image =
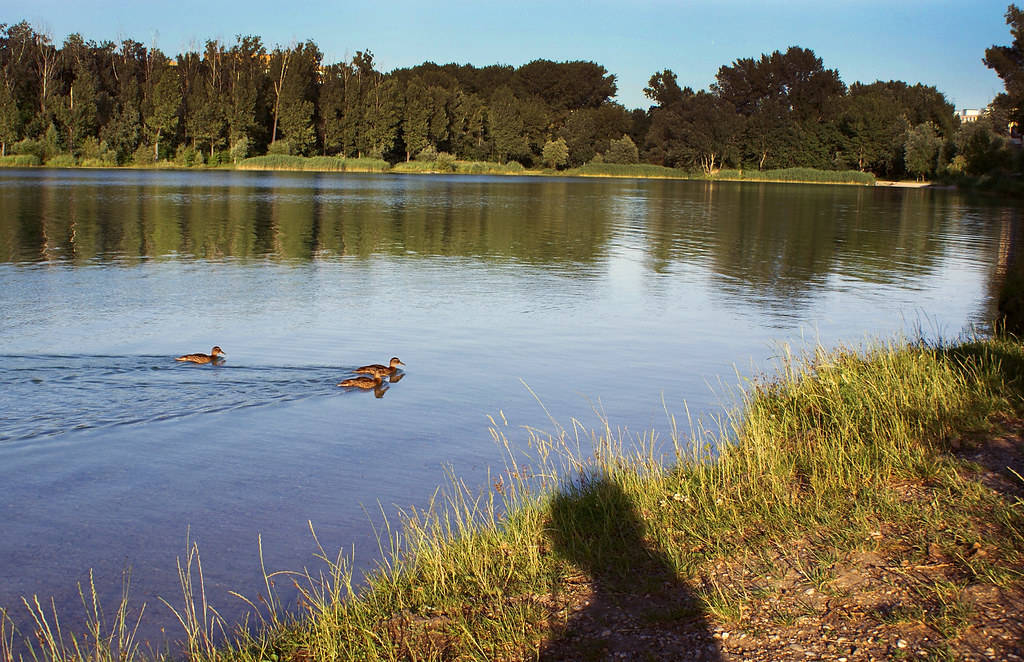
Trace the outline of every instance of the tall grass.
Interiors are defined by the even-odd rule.
[[[35,643],[26,640],[26,646],[33,660],[51,660],[56,662],[89,660],[100,662],[111,660],[128,661],[140,658],[140,643],[137,634],[145,612],[145,604],[134,615],[129,607],[130,573],[124,573],[121,598],[112,617],[108,620],[98,598],[92,572],[90,570],[88,587],[79,584],[78,589],[85,616],[85,632],[73,633],[62,629],[56,605],[52,599],[47,603],[35,596],[30,600],[23,597],[23,603],[30,616],[34,631]],[[9,620],[6,612],[0,612],[0,659],[11,661],[15,660],[14,653],[13,623]],[[5,623],[10,629],[5,636]]]
[[[390,168],[388,162],[381,159],[320,156],[307,157],[279,154],[268,155],[246,158],[237,164],[236,168],[246,170],[283,170],[306,171],[350,172],[387,172]]]
[[[13,154],[0,157],[0,167],[24,167],[39,166],[41,162],[40,158],[36,155],[32,154]]]
[[[503,164],[494,162],[480,161],[456,161],[455,166],[455,172],[459,174],[488,175],[505,175],[538,174],[528,171],[521,163],[514,161],[510,161]]]
[[[709,178],[719,180],[760,181],[806,183],[828,183],[853,184],[873,186],[877,180],[873,174],[854,170],[836,171],[811,168],[788,168],[769,170],[720,170]]]
[[[566,170],[563,174],[574,176],[644,178],[689,179],[696,178],[693,174],[683,170],[650,164],[626,164],[593,163]]]
[[[738,395],[736,407],[709,422],[671,419],[669,436],[626,434],[603,419],[596,430],[572,419],[565,427],[552,419],[550,432],[519,428],[500,415],[491,419],[491,437],[505,453],[506,463],[481,491],[450,474],[450,486],[437,492],[427,507],[400,512],[395,524],[383,517],[378,532],[380,566],[360,585],[347,556],[319,550],[320,570],[265,575],[265,597],[247,601],[259,614],[261,630],[229,632],[205,597],[197,546],[178,564],[185,606],[172,607],[186,633],[187,651],[192,659],[282,660],[533,659],[545,640],[557,633],[570,578],[602,573],[602,581],[643,592],[644,568],[663,562],[672,577],[692,585],[702,612],[728,619],[743,613],[744,592],[715,581],[696,581],[706,563],[778,548],[793,537],[826,535],[830,541],[818,560],[795,563],[804,578],[819,588],[828,584],[827,567],[846,541],[861,540],[878,519],[893,510],[893,482],[930,480],[944,474],[953,486],[958,474],[943,467],[947,440],[985,426],[992,415],[1022,407],[1024,348],[1014,337],[996,337],[947,346],[904,342],[799,354],[782,350],[779,373],[750,381]],[[65,638],[39,603],[26,603],[44,637],[38,659],[130,659],[138,652],[130,635],[88,651]],[[274,580],[290,580],[300,596],[301,619],[285,615],[274,595]],[[1024,513],[1007,511],[1001,524],[1019,538],[1024,532]],[[950,488],[946,503],[932,504],[947,514],[971,506]],[[0,661],[12,637],[0,613]],[[919,512],[909,514],[920,527]]]

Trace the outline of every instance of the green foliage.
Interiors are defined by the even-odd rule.
[[[480,174],[503,175],[512,175],[523,174],[527,171],[524,166],[518,162],[514,161],[503,163],[499,163],[483,161],[459,161],[456,165],[456,172],[463,174]]]
[[[231,161],[236,164],[245,159],[250,155],[251,148],[249,139],[247,136],[243,136],[232,144],[230,152]]]
[[[190,145],[180,145],[176,152],[174,160],[175,164],[182,167],[191,167],[204,164],[203,156],[200,152]]]
[[[424,64],[383,74],[368,49],[344,61],[326,64],[317,45],[308,41],[268,51],[258,36],[238,36],[230,48],[214,39],[176,56],[174,63],[162,52],[126,38],[120,44],[87,42],[73,34],[59,47],[24,21],[0,28],[0,155],[24,136],[44,143],[41,160],[64,151],[79,155],[87,138],[105,142],[118,163],[143,161],[135,155],[142,143],[151,147],[153,161],[175,155],[182,144],[201,150],[209,164],[221,164],[225,148],[234,163],[269,149],[272,154],[369,156],[394,162],[411,159],[429,147],[460,161],[516,161],[529,168],[552,162],[543,155],[546,141],[565,140],[569,167],[594,161],[636,163],[624,135],[638,148],[637,158],[650,163],[713,173],[722,167],[858,169],[889,176],[905,175],[906,132],[931,121],[944,143],[952,145],[953,109],[934,88],[895,81],[853,86],[847,93],[836,71],[827,68],[813,52],[798,46],[721,66],[710,91],[681,90],[672,71],[654,73],[645,92],[657,106],[629,111],[614,102],[616,78],[595,62],[534,60],[520,67]],[[1008,50],[991,49],[985,60],[1004,76],[1018,45]],[[962,159],[964,170],[973,170],[1001,151],[972,148],[983,157]],[[1008,120],[1016,116],[1008,92],[1001,107]],[[940,169],[953,154],[951,146],[935,157]],[[1007,22],[1016,26],[1018,13],[1007,11]],[[52,123],[57,133],[47,138]]]
[[[158,58],[154,68],[153,83],[145,92],[145,101],[143,115],[144,123],[153,147],[154,161],[159,160],[161,152],[160,147],[161,138],[167,133],[173,132],[177,128],[180,119],[179,112],[182,102],[177,72],[170,65],[166,59]]]
[[[983,61],[986,66],[994,70],[1004,83],[1005,91],[996,98],[995,104],[1008,110],[1011,120],[1024,127],[1024,12],[1014,4],[1009,4],[1005,14],[1005,22],[1010,28],[1013,39],[1011,46],[1002,46],[994,45],[986,50]]]
[[[78,162],[72,154],[64,153],[59,153],[48,158],[44,163],[47,167],[68,168],[78,165]]]
[[[623,135],[620,139],[611,141],[608,149],[603,156],[604,163],[621,164],[635,164],[639,163],[639,154],[637,146],[629,136]]]
[[[962,124],[953,138],[958,154],[964,158],[956,164],[967,175],[979,176],[1002,169],[1010,169],[1012,161],[1005,139],[994,130],[991,117],[984,116],[976,121]]]
[[[46,163],[52,158],[62,153],[58,132],[55,124],[51,122],[48,127],[43,137],[42,142],[43,159]]]
[[[41,165],[41,160],[36,154],[12,154],[0,157],[0,167],[28,167]]]
[[[524,158],[528,152],[529,146],[525,131],[525,125],[520,110],[520,105],[513,95],[510,87],[502,87],[495,91],[490,100],[487,118],[487,129],[492,141],[492,148],[499,163],[504,163],[506,160]]]
[[[564,138],[559,138],[555,140],[548,140],[544,145],[542,153],[542,158],[545,165],[550,168],[558,168],[564,166],[568,162],[569,154],[569,149]]]
[[[787,182],[820,183],[853,184],[872,186],[876,183],[876,178],[870,173],[853,170],[840,171],[822,170],[807,168],[787,168],[772,170],[722,170],[716,175],[715,179],[730,180],[764,181]]]
[[[5,155],[8,146],[18,140],[21,122],[16,100],[8,84],[8,78],[4,73],[0,73],[0,155]]]
[[[291,146],[289,141],[282,139],[272,142],[267,149],[267,155],[291,155],[292,153]]]
[[[457,169],[457,160],[454,155],[444,152],[439,152],[435,161],[435,164],[439,172],[455,172]]]
[[[415,159],[418,161],[432,162],[436,160],[438,155],[437,149],[433,145],[428,145],[416,153]]]
[[[44,145],[41,141],[26,138],[12,145],[10,150],[12,154],[19,155],[31,155],[41,164],[46,156],[46,149]]]
[[[577,168],[567,170],[565,174],[580,176],[609,177],[627,177],[661,179],[691,179],[693,175],[683,170],[650,164],[623,164],[601,163],[590,163]]]
[[[652,159],[670,167],[699,168],[709,175],[720,169],[735,150],[741,124],[740,116],[736,114],[732,107],[715,95],[702,91],[694,93],[688,88],[677,97],[673,94],[669,97],[677,99],[673,104],[652,109],[652,123],[647,139],[647,150]],[[663,81],[675,80],[674,73],[667,71],[662,74]],[[657,83],[652,77],[652,85]]]
[[[305,157],[282,154],[274,154],[262,156],[250,157],[238,163],[237,168],[247,170],[295,170],[318,171],[351,172],[386,172],[390,170],[390,165],[385,161],[379,159],[361,158],[327,157],[328,156]]]
[[[908,172],[918,176],[923,179],[935,173],[938,167],[938,158],[942,144],[942,140],[938,134],[937,128],[932,122],[924,122],[908,131],[905,146],[905,161]]]
[[[131,159],[131,164],[138,166],[147,166],[151,165],[155,162],[153,146],[143,143],[133,152]]]
[[[105,142],[101,142],[94,137],[88,137],[82,143],[80,149],[80,155],[81,165],[89,167],[113,167],[118,165],[118,157],[115,151],[111,150]]]

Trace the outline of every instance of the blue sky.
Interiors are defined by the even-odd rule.
[[[649,106],[641,91],[654,71],[673,69],[682,85],[706,89],[721,65],[796,45],[814,50],[826,67],[838,70],[845,84],[891,79],[934,85],[958,108],[981,108],[1003,89],[1001,80],[980,62],[987,46],[1011,43],[1004,17],[1008,2],[987,0],[932,1],[924,0],[765,0],[756,3],[733,0],[536,1],[494,2],[487,0],[439,2],[404,0],[313,0],[304,2],[213,0],[180,0],[167,3],[115,0],[0,0],[0,22],[12,23],[25,19],[60,43],[71,31],[96,41],[131,38],[174,55],[216,37],[230,45],[238,34],[258,34],[268,46],[312,39],[321,48],[328,63],[346,59],[357,50],[371,50],[381,71],[423,62],[519,65],[534,59],[595,61],[617,76],[620,102],[630,108]]]

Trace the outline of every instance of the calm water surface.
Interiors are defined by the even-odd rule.
[[[771,369],[780,343],[855,344],[901,332],[953,337],[990,315],[992,280],[1017,230],[1018,211],[996,199],[974,200],[953,192],[818,186],[613,180],[207,172],[3,170],[0,181],[0,606],[20,607],[22,595],[54,596],[74,621],[77,586],[93,567],[101,591],[114,603],[123,569],[131,568],[135,602],[147,602],[147,636],[157,638],[162,625],[176,638],[172,613],[154,597],[180,601],[174,557],[184,556],[186,535],[200,546],[210,601],[231,619],[244,607],[229,589],[255,596],[259,588],[258,535],[268,569],[297,569],[314,563],[309,520],[328,550],[351,549],[361,569],[378,556],[369,513],[425,504],[450,467],[472,484],[485,484],[488,467],[501,468],[503,453],[490,439],[488,415],[505,414],[514,443],[526,443],[520,426],[551,429],[549,418],[597,425],[600,410],[616,428],[667,433],[667,414],[719,412],[738,377]],[[335,386],[353,367],[397,355],[407,364],[405,377],[382,393],[344,392]],[[228,354],[221,367],[175,363],[176,354],[209,350],[216,343]]]

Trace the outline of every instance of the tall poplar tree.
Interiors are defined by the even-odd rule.
[[[159,160],[160,139],[177,128],[179,121],[179,111],[182,101],[182,97],[178,74],[161,52],[153,50],[150,55],[151,72],[144,102],[144,122],[153,146],[154,160]]]

